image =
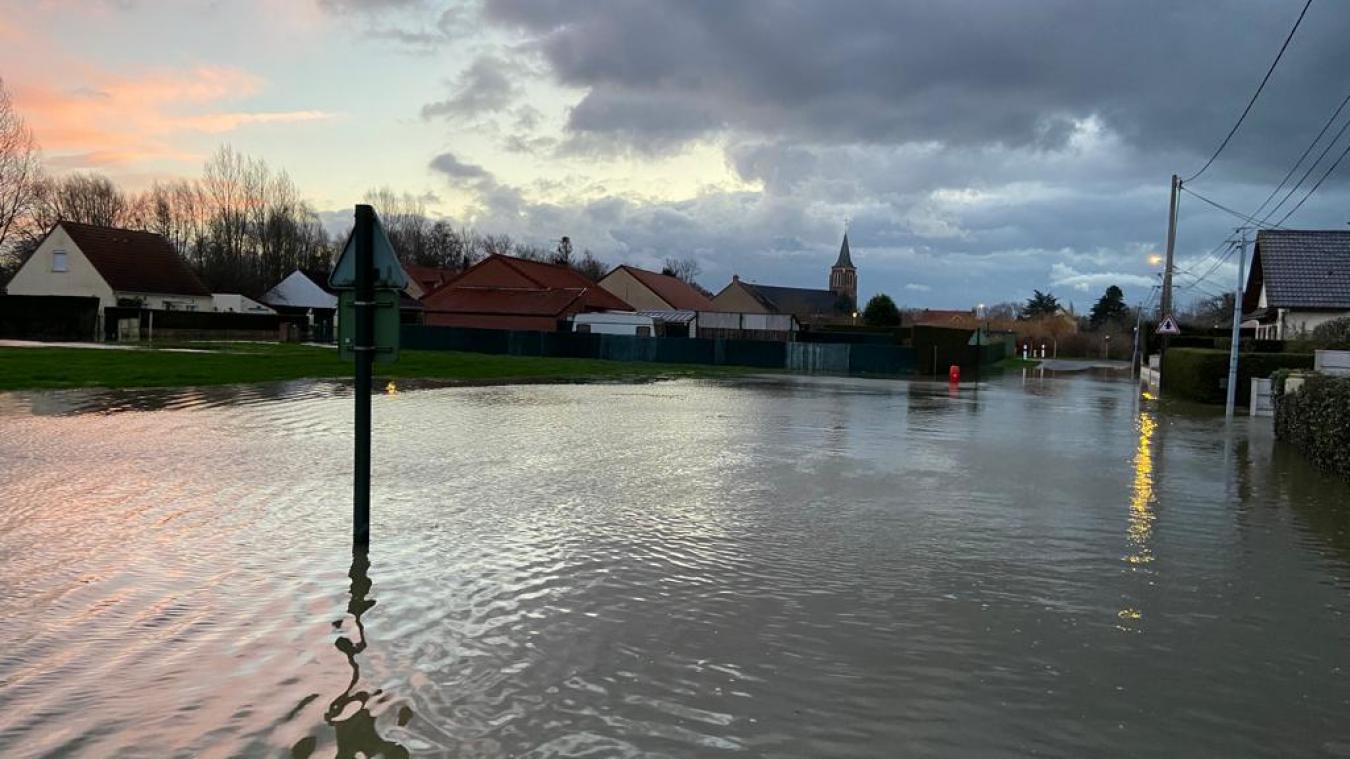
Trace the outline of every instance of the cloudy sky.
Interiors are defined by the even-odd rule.
[[[1197,172],[1240,113],[1303,6],[1298,0],[1179,2],[803,0],[482,0],[450,3],[432,0],[7,0],[0,21],[0,73],[41,141],[51,171],[102,171],[132,189],[164,177],[196,175],[205,156],[223,142],[289,171],[316,208],[339,220],[370,189],[381,185],[426,196],[435,212],[492,232],[544,244],[564,234],[611,263],[657,264],[666,256],[698,258],[704,286],[717,290],[734,274],[765,283],[823,287],[846,219],[863,297],[885,291],[904,305],[958,308],[1026,297],[1032,288],[1048,289],[1083,309],[1112,282],[1141,300],[1155,278],[1147,257],[1164,246],[1169,176]],[[1350,2],[1316,0],[1252,114],[1217,162],[1190,185],[1196,192],[1245,213],[1257,209],[1350,91]],[[1177,265],[1202,272],[1238,220],[1183,194]],[[1285,225],[1345,229],[1350,217],[1349,159]],[[1228,287],[1235,272],[1222,266],[1194,293]],[[1350,144],[1348,129],[1322,166]]]

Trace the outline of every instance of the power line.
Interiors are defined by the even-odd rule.
[[[1281,59],[1311,4],[1312,0],[1307,0],[1296,21],[1262,80],[1238,119],[1214,153],[1199,171],[1182,182],[1192,182],[1206,171],[1213,163],[1226,147],[1245,119],[1263,90]]]
[[[1292,196],[1307,179],[1315,168],[1337,143],[1350,125],[1350,119],[1347,119],[1332,139],[1323,149],[1316,159],[1310,164],[1298,181],[1289,190],[1283,198],[1262,217],[1261,224],[1272,217]]]
[[[1300,208],[1320,187],[1330,174],[1335,170],[1350,151],[1350,144],[1346,148],[1339,156],[1327,169],[1317,182],[1293,208],[1281,218],[1279,223],[1281,224]]]
[[[1231,241],[1225,241],[1230,247],[1227,253],[1216,260],[1204,274],[1199,276],[1191,275],[1195,280],[1188,285],[1183,285],[1182,288],[1195,288],[1210,277],[1225,262],[1230,259],[1236,249],[1236,244]]]
[[[1251,224],[1259,226],[1271,226],[1278,227],[1280,224],[1267,224],[1248,215],[1242,213],[1206,197],[1183,185],[1181,189],[1208,204],[1216,208],[1232,215]]]
[[[1232,239],[1225,239],[1219,243],[1207,253],[1199,258],[1192,266],[1193,269],[1197,269],[1210,263],[1225,246],[1231,245]],[[1174,270],[1179,269],[1174,265]]]
[[[1258,215],[1283,187],[1288,181],[1335,121],[1347,104],[1350,104],[1350,95],[1347,95],[1313,140],[1303,152],[1278,185],[1274,188],[1270,194],[1256,210],[1252,212],[1252,216]]]

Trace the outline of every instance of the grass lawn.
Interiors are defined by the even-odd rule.
[[[300,344],[208,344],[211,352],[195,353],[160,350],[109,350],[70,348],[0,348],[0,390],[96,387],[114,388],[200,386],[316,378],[350,378],[354,372],[352,363],[339,360],[337,350]],[[589,359],[522,357],[434,351],[402,351],[396,363],[374,365],[377,386],[389,379],[431,379],[472,382],[521,380],[532,381],[644,380],[679,377],[733,376],[755,370],[736,367],[619,362]]]

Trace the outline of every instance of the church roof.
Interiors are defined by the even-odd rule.
[[[835,263],[833,268],[840,268],[853,269],[855,268],[851,260],[848,238],[845,232],[837,261]]]
[[[742,280],[738,283],[746,288],[757,300],[773,313],[807,316],[818,315],[845,315],[850,309],[845,299],[833,291],[790,287],[782,287],[750,283]]]

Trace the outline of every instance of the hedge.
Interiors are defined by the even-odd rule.
[[[1283,393],[1283,383],[1277,383],[1275,398],[1275,431],[1277,439],[1290,443],[1319,468],[1350,479],[1350,378],[1312,374],[1307,376],[1301,388],[1293,393]]]
[[[1226,404],[1226,382],[1228,375],[1229,351],[1186,348],[1173,348],[1166,352],[1163,364],[1163,391],[1167,397],[1185,399],[1203,403]],[[1284,353],[1241,353],[1239,357],[1237,404],[1241,406],[1249,404],[1251,378],[1266,378],[1281,368],[1308,369],[1313,368],[1313,355]]]

